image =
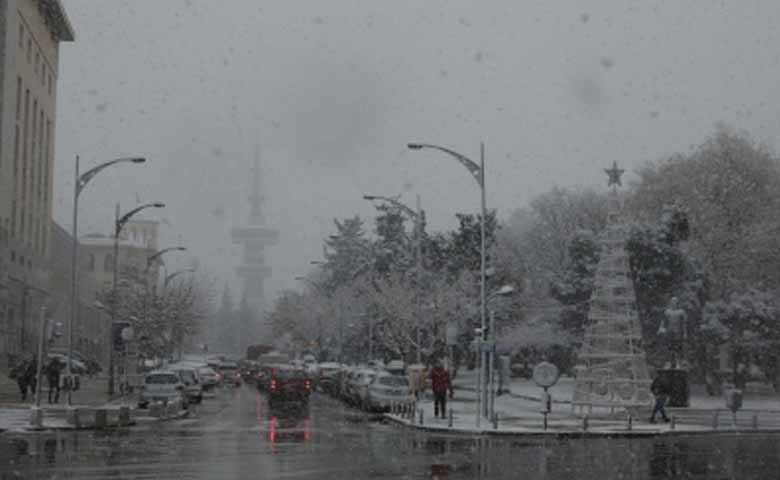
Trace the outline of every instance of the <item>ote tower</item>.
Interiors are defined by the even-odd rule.
[[[246,225],[232,228],[231,233],[233,243],[243,245],[243,253],[242,264],[237,267],[237,272],[243,281],[243,299],[249,308],[252,317],[248,324],[241,325],[242,331],[238,332],[241,345],[239,346],[242,352],[248,343],[254,343],[267,333],[261,318],[265,304],[264,284],[266,279],[271,276],[271,268],[265,264],[264,250],[268,246],[275,245],[278,241],[278,231],[265,227],[265,221],[263,210],[264,197],[260,194],[260,165],[259,154],[256,150],[253,167],[251,193],[249,197],[249,217]]]

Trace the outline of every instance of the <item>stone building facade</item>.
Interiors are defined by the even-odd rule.
[[[41,307],[51,302],[50,309],[56,308],[51,282],[52,271],[48,264],[52,254],[51,230],[57,85],[60,42],[74,41],[74,34],[60,0],[0,0],[0,368],[5,367],[10,359],[34,350],[39,323]]]

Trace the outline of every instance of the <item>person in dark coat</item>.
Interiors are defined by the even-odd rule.
[[[54,394],[54,402],[56,405],[59,401],[60,391],[60,379],[61,371],[63,366],[57,357],[53,357],[47,367],[46,371],[49,389],[48,392],[48,403],[52,404],[52,394]]]
[[[440,413],[442,419],[446,418],[446,413],[447,393],[452,390],[450,379],[449,372],[442,367],[441,363],[437,362],[430,375],[431,379],[432,389],[434,397],[434,402],[435,416],[438,417]]]
[[[28,367],[28,363],[26,360],[22,360],[9,372],[9,376],[16,381],[18,387],[20,392],[21,397],[21,401],[26,401],[28,386],[28,378],[26,372]]]
[[[666,413],[665,408],[670,393],[667,381],[663,380],[660,376],[656,376],[651,385],[651,391],[655,397],[655,404],[649,422],[654,424],[656,415],[660,413],[664,422],[669,422],[669,419]]]
[[[28,363],[25,371],[26,381],[32,395],[34,397],[36,392],[37,382],[37,360],[33,357]]]

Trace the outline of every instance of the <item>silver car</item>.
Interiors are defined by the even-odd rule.
[[[382,411],[389,410],[393,404],[407,402],[412,400],[412,396],[409,388],[409,382],[407,377],[386,372],[383,372],[378,374],[367,388],[367,393],[364,405],[366,409],[374,411]]]
[[[152,402],[156,402],[171,403],[177,400],[181,400],[182,407],[186,408],[187,404],[186,397],[183,393],[184,385],[178,373],[173,371],[165,370],[156,370],[146,374],[144,379],[138,404],[139,408],[145,408]]]

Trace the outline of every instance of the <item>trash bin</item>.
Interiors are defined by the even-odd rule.
[[[690,407],[690,396],[688,378],[688,371],[677,369],[669,369],[667,370],[661,370],[657,371],[659,378],[667,384],[669,388],[669,399],[668,406],[673,407]]]

